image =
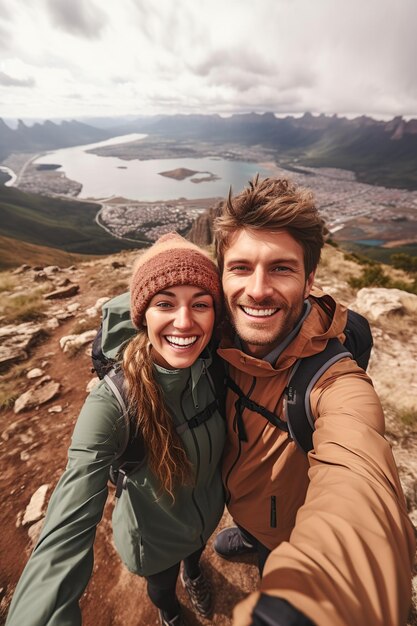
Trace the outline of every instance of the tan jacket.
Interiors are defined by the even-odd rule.
[[[405,625],[411,597],[411,570],[415,546],[413,529],[407,514],[404,498],[390,447],[384,436],[384,419],[382,409],[369,377],[350,359],[343,359],[331,367],[318,381],[311,394],[311,406],[316,428],[313,438],[314,448],[306,457],[289,438],[288,434],[271,425],[265,418],[246,409],[242,417],[249,441],[239,441],[235,407],[236,395],[230,391],[227,399],[228,435],[223,464],[223,477],[228,498],[228,508],[235,521],[273,551],[267,561],[260,587],[261,592],[284,598],[320,626],[390,626]],[[313,295],[324,299],[334,312],[331,320],[312,297],[312,309],[295,338],[278,358],[274,366],[265,361],[254,358],[233,347],[232,339],[226,337],[218,352],[229,364],[229,374],[244,392],[257,402],[282,417],[282,395],[292,367],[298,358],[322,351],[330,337],[342,337],[347,310],[316,289]]]

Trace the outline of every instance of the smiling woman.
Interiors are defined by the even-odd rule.
[[[209,293],[193,286],[182,285],[161,291],[153,297],[147,309],[144,322],[154,354],[154,361],[159,365],[172,369],[188,367],[193,363],[206,346],[211,337],[215,318],[213,298]]]
[[[119,355],[129,416],[137,452],[139,442],[144,451],[132,471],[124,475],[125,481],[114,510],[113,519],[114,542],[123,561],[130,571],[146,578],[149,598],[158,609],[162,626],[183,626],[183,619],[176,593],[176,584],[182,561],[181,581],[195,610],[204,617],[210,616],[212,609],[211,589],[199,561],[206,543],[220,521],[224,508],[224,495],[219,467],[225,439],[225,424],[218,399],[223,394],[222,383],[209,374],[223,367],[210,345],[213,328],[221,313],[221,288],[217,267],[205,252],[176,234],[163,236],[139,258],[133,270],[130,290],[131,318],[137,334],[126,344],[113,345],[120,334],[120,318],[108,332],[114,348]],[[88,397],[76,424],[69,453],[69,464],[50,501],[43,532],[18,584],[8,616],[8,626],[60,623],[82,624],[78,602],[91,575],[96,526],[103,513],[110,467],[120,456],[121,441],[126,441],[126,427],[112,389],[105,378]],[[103,348],[109,338],[103,336]]]

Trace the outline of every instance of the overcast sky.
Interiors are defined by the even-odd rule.
[[[0,117],[45,118],[170,113],[230,113],[272,111],[279,114],[295,113],[368,114],[378,118],[390,118],[396,115],[417,118],[417,0],[247,0],[0,0]]]

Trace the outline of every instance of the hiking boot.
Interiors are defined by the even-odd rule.
[[[194,579],[189,578],[183,568],[180,577],[182,584],[186,590],[195,609],[202,617],[210,617],[212,610],[212,599],[210,587],[207,579],[201,571],[200,575]]]
[[[169,620],[165,617],[164,617],[163,613],[160,609],[159,612],[159,617],[161,626],[186,626],[186,625],[183,619],[181,612],[180,613]]]
[[[256,553],[256,548],[242,537],[240,530],[236,527],[229,527],[218,533],[215,539],[213,546],[216,553],[223,558],[232,558],[243,554]]]

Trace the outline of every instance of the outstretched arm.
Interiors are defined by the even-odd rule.
[[[51,498],[44,526],[38,542],[23,572],[15,591],[8,615],[7,626],[40,626],[44,624],[50,626],[75,626],[81,624],[81,616],[78,601],[90,578],[93,565],[93,546],[97,524],[101,519],[107,495],[107,484],[110,465],[117,452],[119,435],[116,425],[116,419],[120,412],[117,403],[107,388],[103,385],[89,396],[81,411],[73,435],[68,455],[68,464]]]
[[[332,369],[332,377],[321,387],[315,389],[311,397],[313,413],[317,417],[313,451],[309,455],[310,466],[309,473],[310,483],[305,502],[299,511],[290,540],[277,547],[268,558],[260,586],[260,593],[285,600],[298,611],[318,626],[370,626],[402,626],[406,624],[411,598],[411,571],[415,547],[413,528],[408,517],[397,471],[390,447],[384,436],[384,423],[381,405],[367,377],[356,372],[345,373],[340,363]],[[281,620],[276,609],[276,621],[262,621],[259,609],[261,601],[255,605],[252,624],[296,625],[303,622]],[[235,625],[243,626],[245,622],[236,621]]]

